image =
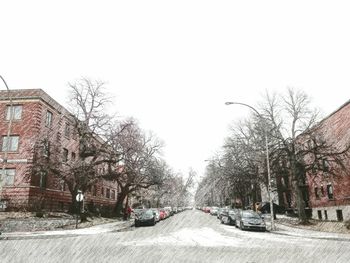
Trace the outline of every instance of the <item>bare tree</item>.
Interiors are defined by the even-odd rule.
[[[48,172],[54,175],[59,183],[63,182],[67,185],[71,195],[72,204],[71,211],[75,208],[76,201],[75,197],[79,189],[84,193],[89,187],[94,184],[103,177],[103,173],[97,172],[112,162],[116,163],[119,157],[117,152],[112,151],[106,136],[108,125],[111,121],[112,117],[106,113],[107,106],[110,101],[110,99],[103,90],[104,83],[97,81],[93,81],[84,78],[73,84],[69,82],[69,86],[71,90],[70,103],[71,114],[60,115],[62,120],[56,121],[55,126],[46,133],[43,133],[35,144],[34,151],[35,152],[32,172],[33,176],[42,177],[42,172]],[[69,136],[77,139],[72,141],[72,149],[77,150],[69,159],[67,155],[66,149],[63,149],[62,142],[61,126],[66,122],[70,125]]]
[[[118,168],[114,170],[112,163],[109,166],[107,177],[117,182],[120,189],[117,200],[115,210],[117,215],[121,214],[123,202],[126,198],[126,207],[128,202],[128,195],[133,192],[139,189],[146,189],[150,187],[161,183],[166,173],[166,165],[159,155],[163,144],[152,134],[146,135],[139,127],[133,119],[128,120],[128,125],[124,125],[121,127],[117,127],[111,134],[111,145],[114,151],[119,153],[121,157],[121,161]]]
[[[308,221],[305,209],[308,204],[307,196],[308,192],[306,181],[306,176],[308,171],[323,171],[330,169],[325,167],[321,161],[325,159],[329,160],[344,168],[342,161],[349,148],[347,145],[343,150],[336,149],[333,144],[324,137],[318,128],[318,111],[310,109],[310,99],[304,92],[288,88],[286,95],[278,98],[276,95],[272,96],[267,93],[265,103],[262,104],[262,109],[271,127],[269,133],[269,137],[273,138],[274,145],[269,146],[273,149],[270,154],[271,162],[277,164],[286,161],[289,173],[294,183],[296,194],[296,200],[300,222],[307,223]]]

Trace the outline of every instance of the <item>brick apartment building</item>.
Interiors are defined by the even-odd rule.
[[[312,217],[316,219],[325,220],[334,220],[341,221],[350,219],[350,157],[348,157],[344,160],[345,170],[335,166],[335,171],[334,175],[326,171],[315,174],[307,174],[307,180],[309,191],[309,202],[312,209]],[[339,152],[345,149],[350,143],[350,101],[348,101],[338,109],[322,121],[317,128],[321,132],[328,143],[336,147]],[[324,165],[328,166],[332,164],[324,159]]]
[[[350,219],[350,157],[346,157],[343,161],[345,169],[336,166],[331,162],[325,158],[320,165],[324,168],[322,172],[311,171],[306,173],[303,179],[302,191],[306,214],[315,219],[324,220],[342,221]],[[346,147],[350,145],[350,100],[331,114],[314,127],[313,130],[322,135],[327,145],[331,145],[335,148],[333,152],[342,152]],[[283,205],[288,211],[293,211],[296,207],[296,197],[295,186],[292,179],[289,174],[287,166],[287,162],[281,164],[280,173],[276,176],[277,182],[278,196],[279,204]],[[313,143],[307,139],[304,143],[306,148],[308,143]],[[298,138],[304,140],[303,135]],[[332,169],[332,173],[329,173],[330,169]]]
[[[79,144],[74,132],[72,123],[71,114],[41,89],[28,89],[22,90],[0,91],[0,133],[1,137],[0,154],[1,159],[5,159],[7,154],[7,162],[0,161],[0,174],[6,173],[2,177],[0,191],[2,203],[8,209],[21,209],[34,210],[40,208],[53,211],[62,211],[67,210],[72,201],[71,194],[64,182],[61,181],[51,174],[43,173],[39,176],[33,176],[32,172],[34,155],[34,148],[36,144],[41,138],[46,137],[54,138],[62,149],[62,162],[66,162],[75,158],[79,150]],[[118,188],[116,183],[110,181],[100,180],[86,192],[84,200],[86,204],[94,203],[95,207],[114,207],[118,193]],[[12,101],[12,119],[10,123],[10,113],[11,99]],[[7,143],[7,134],[10,130],[10,137]]]

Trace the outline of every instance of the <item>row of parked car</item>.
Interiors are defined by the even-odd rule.
[[[158,222],[167,218],[174,215],[174,214],[179,213],[190,208],[178,207],[165,207],[163,208],[145,208],[133,209],[134,216],[135,220],[135,227],[143,226],[145,225],[149,225],[153,226]]]
[[[263,217],[258,213],[252,210],[233,209],[229,207],[222,207],[224,208],[216,207],[203,207],[201,210],[204,212],[217,217],[222,224],[232,225],[243,230],[251,230],[266,231],[266,225]]]

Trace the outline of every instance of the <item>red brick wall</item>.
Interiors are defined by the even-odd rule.
[[[40,90],[22,91],[17,89],[13,101],[13,105],[22,104],[22,116],[21,120],[13,120],[11,128],[11,135],[20,135],[18,152],[8,153],[8,159],[27,159],[29,163],[12,164],[7,163],[5,168],[12,168],[16,169],[15,182],[13,186],[7,186],[3,187],[2,198],[8,200],[9,206],[15,209],[32,209],[36,207],[40,204],[44,204],[44,209],[54,210],[61,209],[63,205],[66,210],[71,202],[71,195],[67,188],[62,192],[60,183],[58,179],[52,175],[48,175],[46,189],[40,189],[39,184],[39,179],[31,176],[31,162],[33,158],[34,146],[36,142],[46,137],[54,141],[64,148],[68,149],[70,159],[73,151],[78,158],[79,142],[72,137],[73,125],[70,126],[71,133],[69,137],[65,137],[65,125],[69,121],[67,111],[48,96]],[[91,193],[85,193],[86,202],[93,200],[96,205],[112,206],[115,204],[117,195],[117,184],[114,182],[101,181],[96,184],[97,190],[96,197]],[[6,106],[9,105],[9,101],[0,100],[0,135],[7,135],[8,123],[5,119]],[[53,113],[53,122],[51,127],[45,127],[47,109]],[[114,200],[106,197],[106,191],[107,187],[110,191],[115,190],[115,196]],[[24,98],[29,94],[39,95],[44,97],[28,98]],[[103,186],[104,194],[102,195],[101,190]],[[3,152],[1,152],[1,157],[3,157]],[[51,102],[50,106],[47,102]]]
[[[348,170],[346,171],[338,168],[335,175],[332,175],[328,173],[319,173],[316,175],[309,174],[308,179],[310,198],[311,206],[315,208],[318,207],[337,206],[342,205],[350,205],[350,159],[349,157],[344,161]],[[332,143],[340,151],[344,149],[350,142],[350,102],[330,116],[322,121],[321,126],[322,132],[328,143]],[[333,198],[331,201],[327,195],[327,184],[332,184],[333,188]],[[320,196],[316,199],[315,191],[315,187],[320,188],[322,184],[324,190],[324,194],[319,190]]]

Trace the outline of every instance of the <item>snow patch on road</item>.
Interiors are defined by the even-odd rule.
[[[161,245],[190,246],[216,247],[230,246],[228,247],[237,247],[242,245],[242,241],[237,238],[233,237],[225,236],[218,232],[208,227],[195,229],[189,228],[185,228],[178,231],[172,232],[166,235],[153,238],[145,239],[131,242],[132,244],[137,246],[154,245],[154,244]]]

